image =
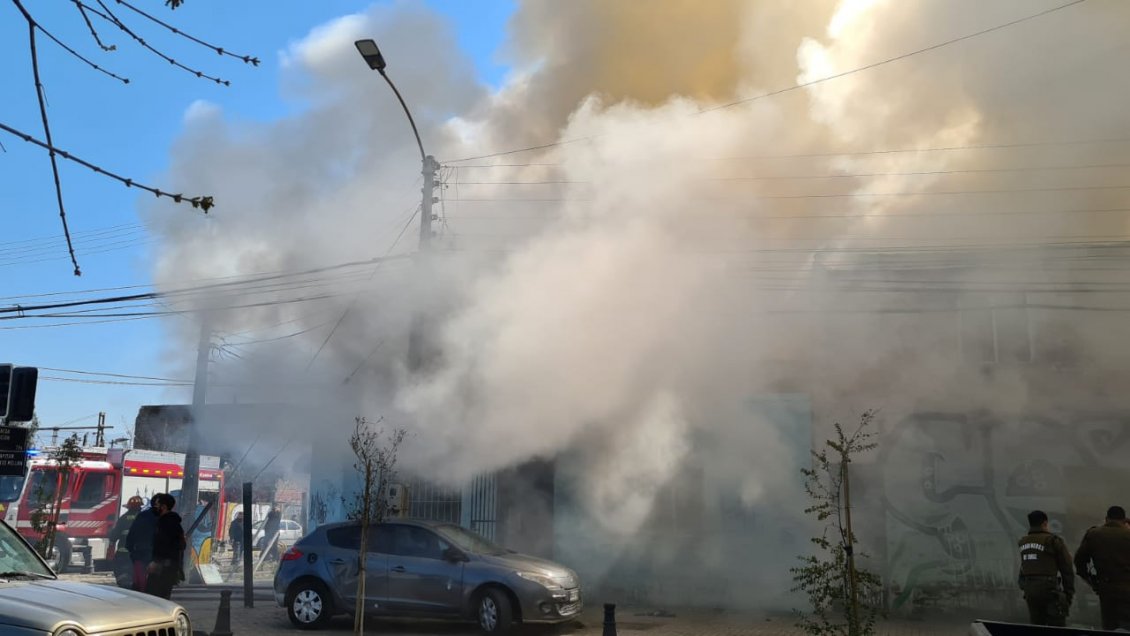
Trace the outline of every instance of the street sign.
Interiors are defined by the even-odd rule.
[[[9,476],[23,476],[26,470],[28,456],[27,452],[28,432],[27,428],[7,426],[0,426],[0,475]]]

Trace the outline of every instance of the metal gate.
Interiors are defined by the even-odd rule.
[[[462,526],[491,540],[495,539],[497,519],[497,479],[495,475],[476,477],[464,490],[463,494],[462,517],[460,521]]]

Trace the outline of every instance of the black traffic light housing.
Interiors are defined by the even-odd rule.
[[[33,367],[17,367],[10,364],[1,364],[0,369],[0,420],[7,422],[26,422],[33,419],[35,408],[35,399],[38,376],[38,369]]]

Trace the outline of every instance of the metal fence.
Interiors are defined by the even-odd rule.
[[[466,505],[461,520],[463,526],[491,540],[495,539],[497,522],[497,478],[493,475],[476,477],[468,486],[465,496]]]
[[[403,480],[408,492],[408,518],[429,521],[445,522],[459,524],[462,519],[462,491],[457,488],[442,487],[417,477],[411,477]]]

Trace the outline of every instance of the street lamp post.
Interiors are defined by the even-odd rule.
[[[385,71],[387,64],[376,43],[373,39],[357,40],[354,45],[371,69],[378,71],[393,91],[407,116],[416,140],[421,157],[423,178],[421,220],[419,240],[419,250],[424,251],[430,248],[432,230],[435,178],[439,163],[431,156],[426,154],[414,119],[403,97]]]
[[[431,245],[432,233],[434,193],[436,182],[436,175],[439,165],[435,158],[425,152],[417,126],[407,105],[400,92],[385,71],[387,64],[375,41],[371,39],[355,40],[355,46],[362,57],[372,70],[377,70],[393,91],[402,107],[412,128],[420,152],[423,179],[420,228],[418,248],[421,253],[429,251]],[[422,351],[421,340],[424,329],[422,314],[417,314],[409,335],[408,360],[410,369],[419,369],[422,365]]]

